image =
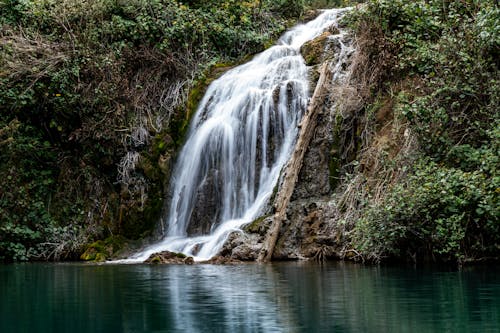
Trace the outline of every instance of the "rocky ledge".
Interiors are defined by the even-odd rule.
[[[187,256],[181,253],[177,253],[168,251],[164,251],[152,254],[144,263],[157,264],[182,264],[193,265],[194,261],[193,257]]]
[[[234,258],[220,256],[216,256],[206,261],[195,262],[193,257],[184,255],[186,254],[167,251],[163,251],[161,252],[154,253],[144,262],[151,264],[176,264],[191,265],[196,263],[201,264],[229,265],[232,264],[240,264],[244,262]]]

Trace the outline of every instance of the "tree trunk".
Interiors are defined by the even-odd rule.
[[[300,131],[298,139],[291,157],[285,169],[284,179],[274,203],[275,211],[272,224],[270,227],[257,261],[260,262],[267,262],[271,260],[279,234],[281,226],[286,216],[286,210],[294,190],[307,148],[313,136],[317,122],[318,114],[321,108],[325,93],[328,87],[326,83],[331,77],[331,72],[328,68],[328,64],[324,63],[321,68],[320,72],[320,76],[310,103],[306,112],[300,124]]]

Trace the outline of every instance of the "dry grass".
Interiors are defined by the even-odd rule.
[[[68,48],[64,43],[57,43],[46,40],[41,34],[28,34],[21,29],[15,31],[11,30],[5,30],[0,33],[0,43],[2,57],[0,60],[0,77],[4,77],[8,78],[10,82],[16,82],[21,79],[30,78],[31,82],[28,88],[42,78],[46,76],[60,66],[61,64],[69,59]]]
[[[353,56],[350,75],[346,84],[337,87],[331,92],[336,101],[335,106],[339,141],[339,149],[342,168],[340,182],[333,197],[335,202],[333,220],[328,226],[332,235],[340,233],[344,247],[341,251],[341,256],[355,260],[364,260],[363,254],[356,251],[352,244],[352,234],[357,222],[365,213],[365,209],[371,205],[378,205],[383,203],[391,188],[404,180],[412,164],[415,153],[419,149],[416,137],[408,125],[398,113],[395,100],[398,91],[405,90],[405,83],[399,83],[388,90],[382,85],[391,74],[391,70],[395,62],[396,47],[390,44],[384,39],[382,31],[372,24],[364,23],[356,40],[356,51]],[[366,109],[374,104],[378,95],[380,105],[376,111]]]
[[[383,82],[390,76],[396,63],[395,54],[397,54],[397,47],[384,38],[384,35],[380,27],[370,22],[363,22],[358,30],[363,32],[356,37],[356,47],[358,51],[353,59],[352,68],[351,81],[355,86],[358,93],[366,104],[372,101],[375,92],[381,90]]]

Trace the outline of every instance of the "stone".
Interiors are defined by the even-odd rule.
[[[276,260],[305,259],[313,259],[317,260],[336,259],[341,257],[345,243],[344,238],[339,236],[343,233],[342,226],[335,221],[334,214],[335,210],[332,202],[330,202],[328,197],[321,198],[312,198],[292,201],[289,205],[287,211],[287,219],[284,223],[273,257]]]
[[[321,11],[319,10],[308,10],[303,14],[302,21],[305,22],[311,21],[318,17],[321,13]]]
[[[222,190],[222,183],[217,170],[213,169],[209,171],[204,180],[198,188],[194,200],[196,200],[190,220],[187,229],[188,235],[196,235],[209,234],[211,229],[216,227],[216,225],[212,226],[214,222],[219,220],[219,207],[221,207],[223,198],[221,196]]]
[[[190,265],[194,263],[194,259],[185,255],[181,253],[177,253],[169,251],[164,251],[160,252],[151,254],[149,258],[144,263],[157,264],[186,264]]]
[[[332,35],[328,30],[318,37],[312,40],[307,42],[301,47],[300,51],[306,63],[306,65],[310,66],[317,65],[323,61],[324,57],[324,52],[328,41],[328,37]]]
[[[224,265],[236,264],[240,264],[243,263],[243,262],[233,258],[230,258],[222,256],[216,256],[208,260],[200,263],[205,264]]]
[[[222,249],[219,253],[219,256],[236,260],[241,261],[252,261],[256,259],[260,250],[262,246],[263,235],[261,235],[254,233],[236,232],[232,232],[229,236],[224,245]]]

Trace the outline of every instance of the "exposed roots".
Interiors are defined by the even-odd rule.
[[[126,185],[131,183],[132,174],[135,170],[140,158],[140,154],[135,151],[130,151],[122,158],[118,167],[118,181],[121,183]]]
[[[328,246],[322,245],[317,250],[312,259],[315,261],[320,262],[322,263],[326,261],[327,259],[331,254],[331,252]]]

